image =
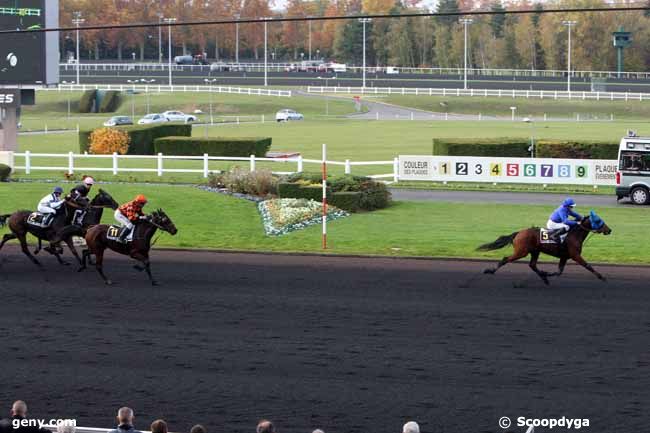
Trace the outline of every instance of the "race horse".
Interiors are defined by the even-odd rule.
[[[42,241],[47,241],[50,245],[43,249],[55,256],[60,264],[64,265],[68,264],[61,258],[62,250],[59,245],[62,240],[81,264],[81,260],[74,246],[72,237],[84,232],[86,228],[99,223],[104,208],[116,209],[119,205],[108,193],[100,189],[97,195],[85,206],[66,199],[63,205],[55,215],[51,224],[45,227],[39,227],[30,223],[30,217],[33,211],[21,210],[9,215],[0,215],[0,228],[7,223],[11,232],[4,235],[0,244],[0,250],[8,240],[19,239],[23,253],[36,265],[41,264],[30,252],[27,243],[27,234],[31,234],[38,239],[38,247],[33,253],[37,255],[41,248]]]
[[[151,240],[158,229],[174,235],[178,232],[171,219],[159,208],[145,219],[138,221],[135,225],[132,240],[125,242],[119,242],[119,230],[116,226],[98,225],[90,228],[87,232],[85,238],[88,249],[83,251],[82,262],[79,272],[85,270],[87,260],[90,255],[95,255],[95,267],[107,285],[111,285],[112,281],[105,276],[103,269],[104,250],[109,249],[121,254],[126,255],[142,263],[143,266],[135,265],[135,269],[139,271],[145,270],[152,285],[158,285],[152,276],[149,254],[152,244]]]
[[[484,273],[493,274],[503,266],[525,257],[529,254],[531,255],[529,266],[548,286],[549,282],[548,277],[560,276],[563,272],[567,262],[570,258],[591,272],[600,280],[605,281],[604,277],[585,261],[581,254],[584,241],[590,233],[601,233],[608,236],[612,231],[596,213],[591,211],[589,216],[584,217],[580,222],[569,230],[564,243],[542,243],[540,229],[536,227],[521,230],[508,235],[501,236],[492,243],[484,244],[477,248],[478,251],[487,251],[496,250],[512,244],[514,249],[513,254],[505,257],[498,263],[496,268],[485,269]],[[558,272],[549,273],[537,269],[537,263],[540,253],[560,258]]]

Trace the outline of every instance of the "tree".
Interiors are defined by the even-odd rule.
[[[460,13],[459,5],[457,0],[440,0],[437,7],[436,11],[438,14],[449,13]],[[442,16],[437,18],[437,22],[448,27],[452,26],[454,24],[458,21],[458,16],[452,15],[450,16]]]
[[[491,25],[492,35],[496,38],[503,38],[503,31],[506,19],[506,15],[502,13],[506,11],[502,4],[500,0],[498,0],[491,4],[490,9],[493,12],[498,13],[491,16],[490,27]]]

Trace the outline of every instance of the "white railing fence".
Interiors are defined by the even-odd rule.
[[[40,91],[75,91],[98,90],[115,90],[123,92],[128,91],[149,93],[178,92],[217,93],[261,96],[292,97],[292,91],[271,89],[250,88],[233,86],[183,85],[172,85],[132,84],[60,84],[56,87],[49,87],[39,88]]]
[[[535,90],[463,89],[428,88],[411,88],[379,87],[319,86],[310,86],[306,89],[310,93],[380,95],[404,95],[427,96],[460,96],[516,98],[566,100],[585,100],[608,101],[620,100],[629,101],[650,101],[650,93],[622,92],[553,91]]]
[[[28,151],[13,154],[14,160],[22,158],[25,162],[12,168],[22,170],[28,175],[35,171],[58,171],[73,175],[75,171],[94,172],[109,172],[115,175],[122,173],[155,173],[160,177],[167,173],[186,173],[201,174],[205,179],[212,173],[220,173],[221,170],[210,169],[210,162],[242,162],[247,163],[251,172],[256,170],[257,163],[261,162],[283,164],[295,164],[296,169],[292,171],[272,171],[276,174],[292,174],[304,171],[305,164],[322,165],[322,160],[306,159],[301,156],[290,158],[264,158],[253,155],[246,157],[221,157],[204,154],[200,156],[173,156],[160,153],[156,155],[120,155],[116,153],[109,155],[77,154],[70,152],[66,154],[56,153],[34,153]],[[391,178],[396,182],[398,170],[398,158],[388,161],[372,161],[354,162],[349,160],[341,161],[327,161],[328,165],[344,167],[345,174],[352,174],[352,167],[392,165],[393,173],[374,175],[369,177],[382,179]],[[177,168],[166,166],[165,161],[192,161],[200,163],[201,168]],[[144,161],[155,162],[155,167],[144,168],[120,165],[120,161]],[[62,159],[67,163],[63,165],[36,165],[34,159],[45,158],[49,161],[53,159]],[[101,160],[110,162],[100,167],[94,167],[77,164],[85,160]]]

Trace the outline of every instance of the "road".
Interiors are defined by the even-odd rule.
[[[593,432],[634,432],[647,430],[647,397],[650,386],[650,292],[647,288],[650,268],[599,266],[610,282],[603,284],[581,269],[569,265],[565,275],[546,288],[525,264],[509,266],[490,278],[480,273],[488,264],[468,261],[452,261],[154,251],[154,273],[164,285],[152,288],[127,260],[111,255],[106,258],[107,272],[120,284],[106,288],[94,271],[65,271],[48,257],[42,270],[38,270],[12,247],[1,251],[0,346],[4,349],[0,394],[5,410],[13,399],[26,399],[34,418],[76,418],[81,426],[110,427],[117,408],[127,404],[136,410],[136,427],[147,429],[151,420],[161,417],[169,422],[170,431],[187,431],[195,423],[204,423],[210,432],[250,432],[262,416],[274,420],[280,432],[303,433],[319,427],[328,432],[395,433],[408,418],[419,421],[424,432],[501,432],[496,423],[501,416],[588,418]]]

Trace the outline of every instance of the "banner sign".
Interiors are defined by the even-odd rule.
[[[597,160],[521,158],[444,156],[421,156],[399,155],[399,180],[410,181],[436,181],[510,183],[553,184],[602,185],[612,186],[616,184],[615,175],[618,165],[617,160]]]

